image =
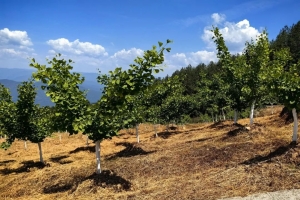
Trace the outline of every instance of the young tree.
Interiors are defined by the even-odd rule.
[[[265,30],[262,34],[257,37],[256,42],[252,41],[246,43],[246,47],[244,51],[245,61],[243,77],[243,86],[242,90],[246,93],[248,102],[251,102],[250,119],[250,125],[254,124],[253,123],[254,108],[256,103],[262,100],[265,95],[266,91],[266,83],[264,83],[262,78],[263,74],[263,70],[269,63],[269,56],[270,52],[269,47],[269,43],[266,32]]]
[[[14,132],[16,116],[15,117],[16,112],[16,108],[15,104],[12,100],[9,89],[4,86],[5,85],[0,84],[0,130],[2,133],[2,134],[6,136]],[[8,138],[7,138],[7,142],[3,142],[1,145],[2,148],[6,149],[11,145],[9,144],[13,142]]]
[[[46,111],[48,109],[39,107],[39,105],[35,105],[36,89],[34,86],[32,81],[26,82],[26,81],[21,83],[18,87],[18,99],[15,105],[15,114],[7,117],[10,117],[9,121],[11,121],[11,128],[7,127],[5,128],[7,132],[7,136],[6,147],[10,145],[15,139],[28,140],[34,143],[37,143],[39,148],[40,162],[44,162],[42,154],[42,149],[41,144],[47,136],[51,135],[51,121],[50,119],[51,113]]]
[[[293,134],[292,141],[297,142],[298,125],[297,112],[300,108],[300,59],[297,64],[289,64],[292,58],[288,49],[282,49],[280,50],[272,52],[272,60],[269,66],[265,67],[265,73],[263,78],[268,81],[269,85],[269,89],[275,93],[278,97],[281,102],[288,108],[292,110],[294,122]]]
[[[158,72],[160,71],[159,65],[163,63],[165,50],[169,52],[171,48],[165,48],[162,42],[159,42],[159,51],[155,45],[152,50],[144,51],[144,58],[138,57],[134,60],[136,64],[132,64],[128,70],[124,71],[120,68],[116,68],[114,71],[110,71],[108,75],[99,75],[98,82],[104,85],[103,94],[100,100],[94,105],[92,110],[87,100],[84,93],[79,90],[78,84],[80,84],[85,80],[77,73],[70,73],[72,60],[67,61],[63,59],[59,59],[60,54],[47,63],[52,65],[48,67],[38,64],[33,59],[31,65],[38,70],[33,76],[37,79],[48,85],[43,89],[46,89],[46,93],[58,107],[56,112],[58,123],[56,119],[56,128],[61,127],[66,127],[71,134],[80,131],[88,135],[89,139],[94,141],[96,145],[96,173],[101,173],[100,160],[100,142],[105,139],[110,138],[117,135],[118,131],[128,124],[132,120],[124,120],[124,115],[128,110],[128,102],[131,102],[132,97],[149,86],[154,79],[153,71]],[[167,40],[167,44],[172,41]]]
[[[246,43],[246,47],[242,55],[232,59],[224,40],[222,36],[219,32],[218,28],[214,28],[212,31],[214,32],[214,40],[217,45],[218,57],[223,65],[224,70],[225,74],[225,81],[230,84],[230,88],[229,93],[231,97],[232,101],[232,106],[234,110],[241,109],[244,104],[244,97],[251,104],[250,119],[250,125],[254,124],[253,123],[253,118],[255,103],[259,101],[264,97],[266,90],[265,84],[261,77],[263,73],[262,69],[268,65],[269,61],[269,42],[265,31],[257,37],[256,42],[252,41]]]

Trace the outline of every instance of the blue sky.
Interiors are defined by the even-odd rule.
[[[290,26],[300,20],[300,0],[294,0],[198,0],[56,0],[0,0],[0,68],[30,68],[28,59],[33,57],[42,64],[46,63],[46,58],[51,58],[57,53],[62,53],[64,57],[74,59],[74,70],[81,72],[96,72],[99,68],[103,74],[119,66],[126,69],[133,61],[136,56],[143,56],[143,51],[150,48],[159,41],[173,40],[171,53],[165,55],[165,70],[161,75],[170,74],[176,70],[191,64],[192,66],[217,60],[215,52],[215,46],[212,42],[210,30],[213,24],[221,29],[230,51],[234,53],[242,52],[245,42],[253,38],[266,27],[270,39],[274,39],[281,29],[286,25]]]

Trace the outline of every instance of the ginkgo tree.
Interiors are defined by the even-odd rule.
[[[245,104],[250,104],[251,107],[250,112],[250,126],[253,122],[255,104],[261,101],[266,95],[267,90],[266,87],[266,83],[262,78],[264,73],[263,69],[269,64],[269,53],[270,55],[269,43],[266,31],[264,31],[259,35],[257,37],[255,41],[246,42],[246,45],[242,55],[239,55],[233,58],[230,54],[224,40],[222,36],[219,32],[218,28],[214,28],[213,31],[214,35],[213,39],[217,45],[218,55],[222,63],[225,70],[225,78],[227,83],[229,83],[229,94],[232,100],[231,105],[233,109],[241,111]],[[236,111],[235,113],[235,120],[236,118]]]
[[[268,87],[278,98],[281,103],[282,101],[284,105],[292,111],[294,122],[292,141],[297,143],[298,127],[298,121],[297,112],[300,108],[300,59],[297,64],[291,64],[292,58],[289,49],[281,49],[276,51],[271,52],[271,57],[272,59],[270,63],[264,70],[263,79],[268,81]]]
[[[98,82],[104,85],[103,94],[100,100],[94,105],[92,110],[86,98],[86,93],[79,90],[79,86],[84,80],[79,74],[69,72],[74,68],[71,66],[72,60],[67,61],[58,55],[47,63],[51,65],[50,67],[36,63],[32,58],[31,66],[37,69],[37,72],[33,75],[36,79],[41,81],[47,85],[42,89],[46,89],[46,93],[57,106],[56,115],[60,120],[56,124],[56,129],[66,127],[72,134],[80,131],[88,135],[89,139],[95,141],[96,167],[96,173],[101,173],[100,160],[100,143],[102,140],[116,136],[119,131],[131,121],[131,119],[124,119],[123,114],[127,112],[129,107],[127,103],[132,101],[132,97],[148,87],[154,79],[154,72],[158,73],[161,69],[160,65],[164,62],[164,51],[170,52],[170,48],[166,48],[162,42],[158,42],[159,49],[155,46],[150,50],[145,51],[143,57],[138,57],[134,60],[136,64],[131,64],[129,69],[125,71],[121,68],[117,68],[108,74],[98,75]],[[167,44],[172,41],[167,40]]]
[[[243,54],[245,58],[245,62],[243,72],[243,87],[242,89],[246,95],[247,101],[251,104],[250,117],[250,125],[252,125],[254,120],[253,121],[254,113],[254,109],[256,102],[261,101],[267,91],[266,84],[262,78],[263,74],[263,70],[269,63],[269,53],[270,55],[269,43],[266,31],[264,31],[257,37],[255,42],[252,40],[246,43],[246,47]]]
[[[16,108],[15,104],[12,100],[12,98],[10,94],[10,90],[4,86],[5,85],[0,84],[0,130],[2,133],[2,134],[7,136],[10,133],[14,132],[15,124],[15,120]],[[6,149],[7,148],[10,146],[11,141],[8,140],[7,142],[3,142],[1,145],[1,147]]]
[[[4,130],[6,131],[7,139],[5,143],[3,143],[3,147],[7,148],[13,143],[15,139],[28,140],[34,143],[37,143],[39,148],[40,162],[44,162],[41,143],[45,140],[44,139],[52,134],[52,126],[51,113],[49,109],[41,107],[35,104],[36,90],[33,84],[33,81],[26,81],[21,83],[18,87],[18,99],[16,103],[9,102],[10,97],[6,98],[6,104],[10,110],[14,114],[6,114],[6,123],[4,120]],[[1,102],[5,104],[5,101]],[[7,89],[6,92],[7,95]]]

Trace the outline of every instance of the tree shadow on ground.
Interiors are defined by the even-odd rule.
[[[65,159],[69,157],[70,156],[63,155],[61,156],[52,157],[49,159],[53,162],[61,164],[66,164],[71,163],[74,161],[67,160],[63,160]]]
[[[67,191],[73,188],[73,184],[69,183],[65,184],[57,184],[47,187],[43,188],[43,193],[48,194],[63,192]]]
[[[160,137],[164,139],[167,139],[173,135],[175,135],[183,132],[179,131],[163,131],[165,132],[161,132],[157,133],[158,137]]]
[[[6,160],[4,161],[0,161],[0,166],[5,165],[8,163],[15,162],[17,160]]]
[[[126,142],[116,143],[117,146],[122,146],[126,147],[126,148],[110,157],[107,159],[110,160],[119,157],[130,157],[140,155],[146,155],[154,152],[156,151],[150,151],[148,152],[144,150],[140,147],[130,143]]]
[[[198,131],[209,128],[206,126],[198,128],[192,128],[185,131],[191,132],[194,131]]]
[[[216,122],[212,124],[209,126],[207,127],[212,128],[214,128],[220,130],[220,129],[224,129],[224,128],[232,126],[233,125],[227,124],[222,123],[225,121],[219,121],[217,122]]]
[[[186,143],[200,142],[202,142],[213,139],[218,137],[219,136],[216,136],[212,137],[202,138],[195,140],[187,141]]]
[[[270,162],[272,158],[274,158],[282,155],[286,153],[291,149],[296,147],[298,145],[294,142],[291,142],[291,143],[285,146],[281,146],[277,148],[277,149],[265,156],[260,156],[262,155],[255,156],[255,157],[245,161],[240,164],[246,165],[255,164],[262,162],[266,162],[264,161]]]
[[[1,174],[6,175],[13,173],[19,173],[30,172],[31,168],[34,168],[41,169],[47,166],[48,168],[50,165],[50,164],[39,162],[29,161],[25,161],[20,164],[24,164],[21,167],[13,169],[8,168],[2,169],[0,171]]]
[[[86,146],[84,147],[79,147],[74,150],[73,150],[68,153],[72,154],[77,153],[83,151],[87,151],[93,153],[91,152],[95,152],[95,146]]]
[[[231,137],[237,136],[239,134],[248,133],[249,131],[246,127],[242,125],[237,123],[238,124],[234,124],[232,125],[233,129],[232,129],[229,131],[228,131],[226,135],[223,139],[224,140],[225,140]]]
[[[131,183],[120,176],[117,175],[117,174],[110,170],[103,170],[101,174],[97,174],[95,173],[88,177],[86,178],[92,180],[93,180],[94,185],[97,186],[104,187],[102,188],[110,187],[114,188],[117,191],[125,190],[129,190],[130,189],[132,184]]]
[[[96,192],[98,187],[105,188],[111,188],[115,190],[117,192],[119,192],[123,190],[128,190],[130,189],[132,184],[128,181],[123,178],[112,171],[110,170],[103,170],[101,174],[92,173],[94,174],[87,176],[82,175],[84,174],[76,174],[72,177],[60,183],[44,187],[43,189],[43,193],[47,194],[51,194],[56,193],[69,191],[69,193],[73,193],[77,189],[78,185],[87,180],[91,180],[93,181],[93,185],[89,188],[90,190]]]

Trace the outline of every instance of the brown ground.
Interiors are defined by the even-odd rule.
[[[99,175],[94,174],[96,165],[93,143],[86,147],[86,136],[79,134],[70,137],[66,134],[62,134],[62,142],[59,141],[59,134],[55,134],[43,143],[43,153],[46,166],[42,166],[39,162],[38,148],[36,144],[28,143],[28,149],[24,150],[24,142],[16,141],[8,151],[0,150],[0,199],[122,199],[216,199],[224,197],[245,196],[254,193],[287,189],[300,189],[300,146],[290,144],[293,124],[286,124],[284,119],[278,116],[283,107],[276,107],[275,115],[269,115],[270,110],[264,110],[262,116],[255,118],[255,123],[251,130],[246,129],[250,119],[239,120],[239,125],[232,125],[231,120],[214,124],[194,124],[186,125],[185,130],[181,127],[168,133],[163,131],[164,126],[160,126],[159,137],[155,139],[152,125],[141,125],[141,143],[137,144],[133,131],[122,131],[119,136],[101,143],[101,149],[103,174]]]

